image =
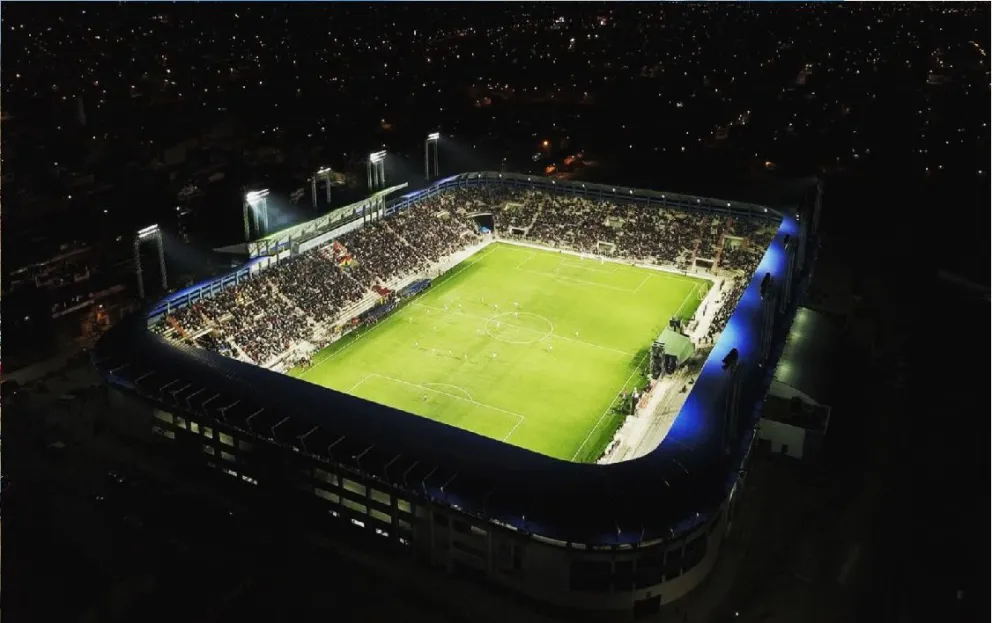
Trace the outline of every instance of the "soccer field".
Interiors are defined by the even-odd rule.
[[[302,379],[560,459],[581,462],[594,461],[604,451],[623,416],[614,409],[622,389],[645,385],[650,346],[673,315],[691,318],[711,282],[670,273],[505,244],[493,244],[436,280],[432,287],[371,328],[352,333],[314,356],[312,368],[290,372]]]

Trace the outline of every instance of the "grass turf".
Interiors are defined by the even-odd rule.
[[[600,456],[623,417],[615,408],[622,389],[645,385],[650,345],[674,314],[690,318],[710,284],[706,280],[505,244],[493,244],[439,278],[432,287],[372,327],[350,334],[314,356],[312,368],[290,372],[301,379],[564,460],[589,463]]]

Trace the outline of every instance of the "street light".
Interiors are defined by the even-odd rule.
[[[139,251],[141,243],[146,240],[154,240],[156,245],[160,271],[162,289],[167,291],[167,275],[160,227],[156,224],[143,228],[137,232],[133,242],[133,249],[135,266],[138,288],[139,298],[144,299],[145,293],[143,278],[143,270]]]
[[[386,151],[378,151],[370,154],[367,165],[368,179],[368,185],[370,190],[374,190],[380,186],[385,187],[385,171],[384,164],[386,156]]]
[[[428,181],[431,179],[430,156],[430,148],[432,144],[434,148],[434,176],[438,176],[438,159],[437,144],[440,137],[440,132],[433,132],[428,135],[425,144],[425,177]]]
[[[251,224],[254,223],[254,229],[257,236],[261,237],[263,233],[268,231],[267,198],[269,194],[268,188],[263,190],[251,191],[245,194],[243,205],[243,212],[246,243],[251,241]]]

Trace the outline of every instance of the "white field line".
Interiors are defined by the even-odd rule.
[[[368,374],[361,379],[350,388],[346,393],[350,395],[354,395],[352,394],[371,377],[375,375],[371,374]]]
[[[454,387],[468,395],[468,392],[459,387],[448,384],[433,383],[420,385],[389,376],[377,374],[371,374],[361,381],[364,382],[370,377],[376,377],[385,379],[393,382],[423,390],[432,392],[488,409],[513,417],[517,418],[516,424],[512,427],[510,431],[503,439],[507,439],[526,418],[519,414],[468,398],[428,387],[428,385],[445,385],[449,387]]]
[[[693,294],[697,292],[697,287],[694,283],[692,287],[680,306],[675,312],[674,316],[679,316],[683,308]]]
[[[622,288],[615,286],[593,282],[577,278],[569,277],[554,273],[522,268],[518,268],[518,270],[543,276],[557,281],[578,283],[577,284],[599,287],[627,293],[633,293],[637,290],[630,288]]]
[[[551,337],[580,344],[601,350],[607,351],[631,357],[636,354],[595,344],[578,339],[564,336],[552,333]],[[412,304],[415,306],[446,314],[466,317],[487,322],[492,320],[493,316],[488,318],[480,315],[442,309],[417,302]],[[516,325],[512,323],[506,322],[508,326],[537,333],[540,331],[524,326]],[[504,317],[504,314],[499,314],[500,317]]]
[[[633,291],[635,295],[641,288],[653,275],[649,274],[643,279]]]
[[[396,314],[391,314],[381,323],[375,324],[368,328],[349,343],[343,347],[328,354],[309,368],[303,371],[297,378],[303,379],[310,372],[316,369],[324,363],[336,355],[346,350],[370,333],[376,328],[383,325],[393,318],[398,317]]]
[[[588,262],[581,262],[570,261],[564,258],[560,260],[559,265],[568,268],[573,268],[609,274],[615,274],[618,270],[616,264],[610,264],[610,270],[602,268],[598,268],[582,265]],[[589,261],[593,262],[596,260],[591,260]]]
[[[509,439],[519,426],[525,419],[522,415],[521,418],[510,430],[503,438],[502,441],[505,442]]]
[[[606,262],[626,266],[632,266],[656,272],[658,277],[671,279],[682,280],[687,278],[702,279],[715,283],[718,279],[714,275],[699,273],[689,276],[684,271],[669,265],[649,264],[636,262],[632,264],[629,260],[625,260],[604,256],[594,256]],[[496,240],[501,244],[536,250],[551,253],[558,253],[581,258],[588,258],[591,254],[578,252],[568,249],[553,248],[529,242],[511,239],[501,239]]]
[[[467,398],[468,400],[472,401],[473,399],[471,395],[467,391],[460,387],[452,384],[440,382],[430,382],[421,384],[426,388],[430,388],[431,386],[446,387],[451,388],[458,391],[463,393]]]
[[[490,254],[495,252],[496,248],[490,244],[483,251],[471,256],[459,264],[458,267],[445,273],[438,278],[432,281],[432,285],[442,283],[455,276],[466,268],[479,262]]]
[[[528,256],[528,257],[523,260],[519,263],[517,265],[515,268],[519,270],[522,266],[530,261],[535,258],[537,254],[536,253],[532,251]]]
[[[610,411],[619,396],[619,392],[618,392],[612,400],[606,409],[597,421],[595,425],[590,429],[586,437],[577,449],[571,460],[574,461],[576,457],[588,441],[592,434],[598,427],[606,416]],[[636,365],[632,372],[621,387],[620,391],[623,391],[635,374],[637,374],[648,355],[645,354]]]

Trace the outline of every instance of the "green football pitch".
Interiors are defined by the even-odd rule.
[[[412,299],[377,324],[344,337],[314,356],[311,368],[290,373],[311,382],[560,459],[581,462],[595,461],[610,441],[623,416],[616,409],[622,389],[645,385],[650,345],[675,314],[689,319],[710,286],[706,280],[497,242],[436,279],[430,289]]]

